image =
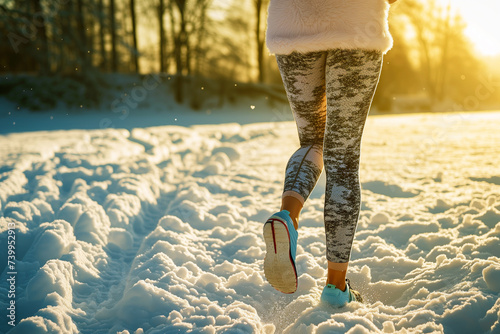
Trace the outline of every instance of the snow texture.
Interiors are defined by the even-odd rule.
[[[262,267],[266,249],[261,233],[264,220],[279,208],[285,165],[298,146],[295,125],[290,122],[241,125],[168,126],[133,129],[77,130],[5,134],[0,137],[0,230],[1,246],[0,308],[6,313],[7,302],[6,234],[8,223],[16,224],[16,327],[10,327],[2,314],[1,333],[407,333],[500,333],[500,152],[499,113],[448,114],[369,117],[363,140],[361,170],[363,201],[348,277],[366,299],[366,304],[353,303],[338,310],[318,302],[325,280],[326,257],[323,222],[324,174],[309,199],[301,214],[297,255],[298,291],[290,296],[279,293],[266,282]]]

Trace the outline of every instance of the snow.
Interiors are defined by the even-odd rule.
[[[208,124],[231,123],[246,124],[260,122],[293,121],[293,117],[289,107],[281,102],[271,99],[263,94],[256,96],[238,96],[238,100],[231,103],[227,101],[220,107],[217,103],[208,101],[202,110],[194,111],[189,106],[189,100],[180,105],[175,102],[170,89],[164,86],[160,86],[151,92],[142,103],[131,106],[121,101],[127,96],[130,96],[141,82],[134,76],[121,75],[110,81],[110,85],[121,87],[106,93],[117,99],[110,101],[104,100],[99,107],[89,107],[81,105],[81,108],[73,108],[69,110],[67,106],[62,104],[56,108],[42,111],[30,111],[21,107],[4,96],[0,96],[0,134],[19,132],[76,129],[106,129],[110,128],[142,131],[138,128],[161,126],[165,125],[190,126],[194,124]],[[270,87],[263,86],[261,91],[265,91]],[[135,138],[140,141],[144,139],[139,135]],[[115,106],[116,102],[120,102],[119,107]],[[372,114],[377,111],[373,109]]]
[[[12,333],[420,333],[500,333],[500,191],[499,112],[423,114],[369,117],[363,140],[361,170],[363,201],[348,277],[366,299],[366,304],[353,303],[338,310],[318,302],[324,284],[326,263],[323,226],[324,174],[304,207],[300,220],[297,260],[299,284],[297,293],[288,296],[275,291],[263,276],[264,243],[261,232],[264,220],[278,209],[286,161],[299,144],[293,122],[238,123],[183,126],[172,125],[124,129],[60,130],[10,133],[0,136],[0,243],[6,246],[8,223],[16,225],[16,327],[10,327],[3,316],[0,331]],[[8,308],[7,255],[1,247],[0,309]]]

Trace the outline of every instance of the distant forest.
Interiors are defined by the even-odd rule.
[[[188,102],[196,109],[204,108],[202,104],[191,101],[194,88],[199,89],[200,83],[212,84],[214,94],[225,94],[234,83],[242,83],[245,89],[271,93],[271,97],[278,99],[283,90],[274,57],[270,56],[265,44],[266,13],[269,0],[144,0],[0,0],[0,93],[29,107],[27,100],[38,94],[38,101],[54,99],[48,106],[54,105],[56,99],[66,99],[98,105],[106,84],[107,73],[135,73],[143,76],[151,73],[172,76],[171,93],[178,103]],[[384,67],[374,104],[380,110],[394,111],[459,110],[485,109],[500,103],[500,88],[492,84],[490,70],[475,53],[471,43],[464,34],[465,25],[462,19],[449,8],[438,6],[434,0],[406,0],[397,2],[391,7],[390,25],[395,47],[384,57]],[[64,98],[67,89],[76,91],[74,95]]]

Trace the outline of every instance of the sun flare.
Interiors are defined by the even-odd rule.
[[[497,0],[481,0],[477,1],[459,0],[438,0],[438,2],[444,6],[451,5],[451,9],[460,13],[467,25],[465,32],[475,46],[476,50],[480,55],[487,56],[491,56],[500,54],[500,37],[498,33],[500,30],[500,21],[497,16],[500,11],[500,2]]]

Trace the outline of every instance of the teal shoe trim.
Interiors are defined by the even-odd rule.
[[[281,218],[282,220],[286,222],[286,224],[288,231],[290,239],[290,250],[293,261],[294,261],[295,263],[298,238],[298,234],[297,230],[296,230],[292,219],[291,219],[289,211],[285,210],[283,210],[279,212],[270,217],[269,220],[273,219],[277,217]]]
[[[266,245],[266,255],[264,261],[264,274],[269,283],[277,290],[284,293],[293,293],[297,290],[298,278],[295,263],[297,247],[298,233],[295,229],[291,218],[288,211],[283,210],[272,215],[266,222],[263,227],[263,234]]]
[[[336,285],[329,284],[325,286],[321,295],[321,301],[329,304],[335,307],[344,307],[347,303],[355,301],[359,302],[363,302],[363,299],[360,294],[356,291],[351,289],[349,281],[347,279],[345,291],[342,291],[334,286]]]

